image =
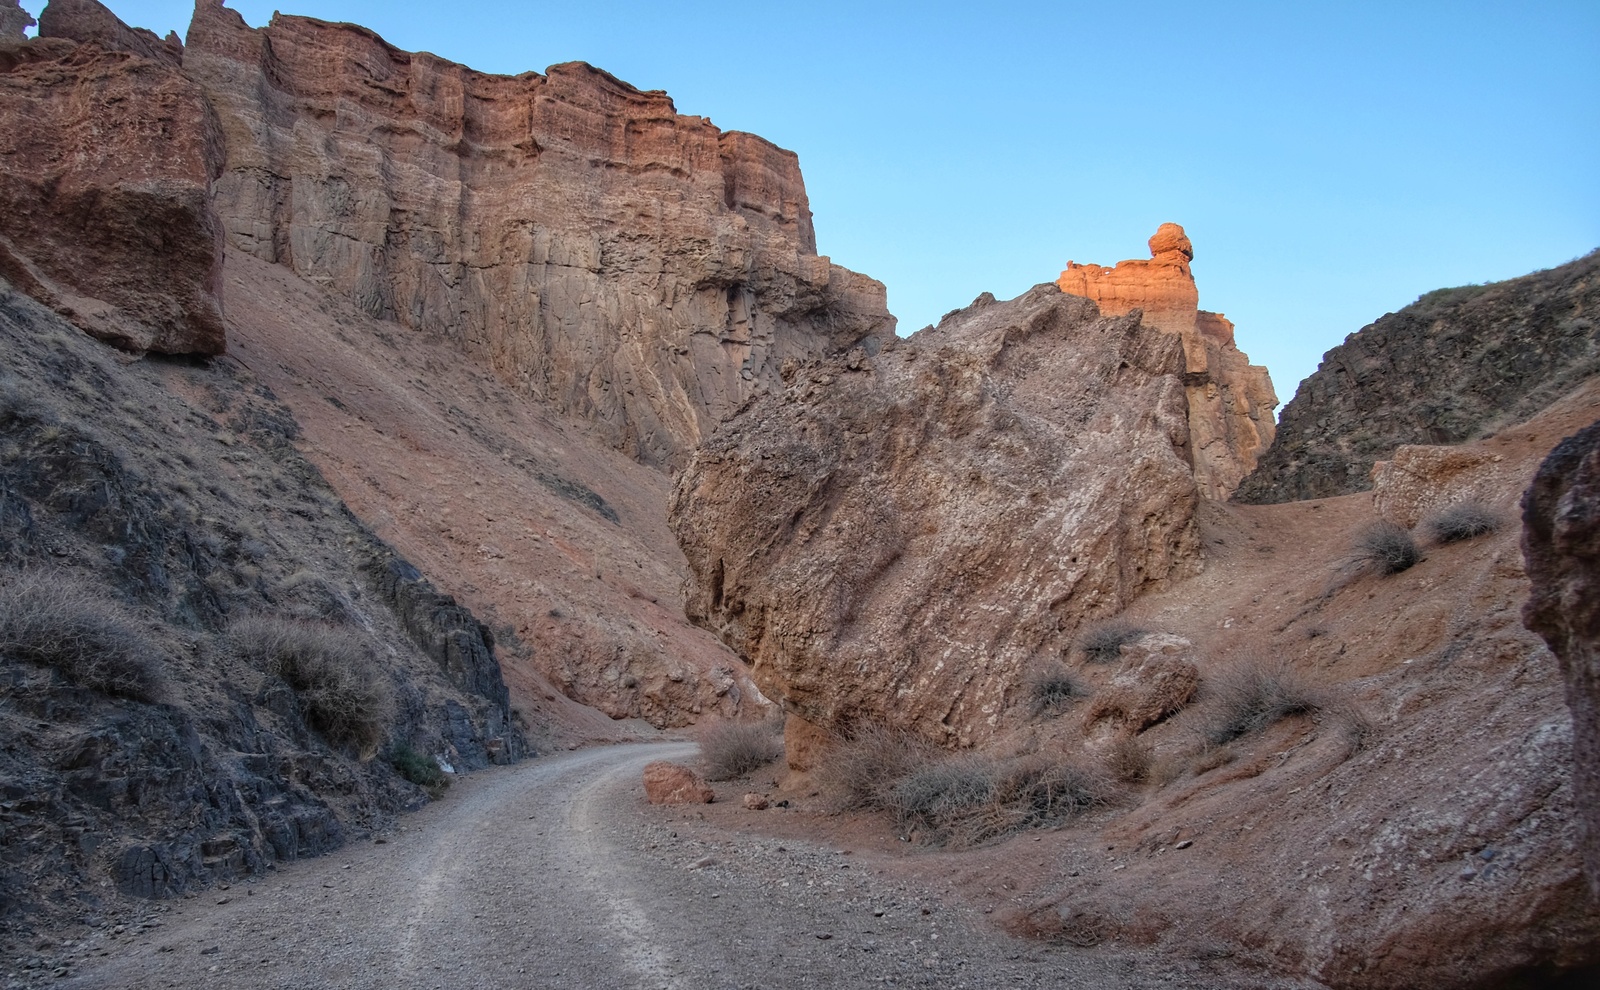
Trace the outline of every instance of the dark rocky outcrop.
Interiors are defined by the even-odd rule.
[[[1328,352],[1282,413],[1275,442],[1234,494],[1235,501],[1264,504],[1331,496],[1369,489],[1371,467],[1403,444],[1452,444],[1478,438],[1530,417],[1600,369],[1600,251],[1562,266],[1504,282],[1430,292],[1397,313],[1387,314]]]
[[[1600,422],[1563,441],[1546,459],[1524,497],[1522,544],[1532,591],[1522,614],[1528,628],[1542,635],[1560,661],[1573,719],[1574,799],[1585,834],[1585,865],[1593,895],[1600,900],[1600,427]]]
[[[0,0],[0,43],[25,41],[25,29],[37,23],[20,5],[20,0]]]
[[[162,897],[327,851],[427,799],[387,758],[400,746],[468,770],[522,757],[527,748],[509,705],[490,636],[469,612],[442,594],[356,520],[293,446],[297,425],[271,393],[232,363],[153,359],[129,364],[0,279],[0,905],[0,936],[13,936],[73,905],[76,916],[93,917],[103,880],[129,895]],[[252,616],[337,632],[359,643],[394,705],[379,711],[379,752],[361,752],[322,730],[295,686],[238,650],[237,623]],[[50,658],[19,635],[19,602],[29,586],[70,593],[82,616],[128,641],[114,655],[142,657],[149,674],[138,691],[112,689]]]

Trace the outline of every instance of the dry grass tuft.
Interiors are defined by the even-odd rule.
[[[1381,521],[1371,525],[1358,536],[1352,556],[1354,563],[1359,567],[1371,569],[1382,576],[1388,576],[1405,571],[1422,560],[1422,555],[1410,531],[1392,522]]]
[[[894,787],[892,808],[903,831],[915,832],[920,841],[971,846],[1018,831],[1062,821],[1104,803],[1111,792],[1103,775],[1074,765],[1037,756],[1006,760],[961,755],[930,764],[901,779]]]
[[[1112,779],[1125,784],[1143,783],[1150,778],[1154,759],[1151,746],[1134,736],[1119,736],[1103,753],[1102,761],[1105,769]]]
[[[266,616],[247,616],[233,622],[227,636],[236,654],[287,683],[296,692],[306,724],[335,746],[353,746],[365,757],[375,752],[387,734],[395,707],[390,687],[361,634],[353,628],[322,622]]]
[[[1026,687],[1032,713],[1037,716],[1057,713],[1069,705],[1073,700],[1085,696],[1085,692],[1063,665],[1057,664],[1036,672],[1030,678]]]
[[[1220,746],[1246,735],[1260,731],[1282,719],[1295,715],[1317,713],[1327,704],[1325,693],[1309,684],[1302,676],[1284,663],[1270,663],[1259,660],[1247,660],[1224,672],[1211,683],[1212,700],[1201,730],[1208,743]]]
[[[1109,620],[1088,626],[1078,637],[1078,646],[1088,663],[1112,663],[1120,659],[1121,647],[1142,637],[1148,630],[1123,620]]]
[[[782,723],[776,719],[758,722],[720,722],[705,728],[699,738],[700,754],[707,778],[714,781],[728,780],[742,776],[769,764],[783,754]]]
[[[1470,501],[1451,506],[1426,520],[1425,526],[1437,544],[1448,544],[1472,539],[1494,532],[1502,524],[1499,514],[1480,502]]]
[[[12,575],[0,584],[0,654],[57,670],[70,682],[108,695],[143,701],[154,701],[158,691],[162,654],[148,632],[130,611],[109,598],[107,592],[66,571],[29,570]]]
[[[842,809],[886,809],[892,807],[892,793],[896,782],[914,771],[938,760],[942,754],[935,747],[906,733],[869,723],[861,725],[827,751],[818,762],[814,772],[819,784],[834,796]]]

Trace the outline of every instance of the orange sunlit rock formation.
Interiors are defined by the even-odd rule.
[[[1234,346],[1234,325],[1222,315],[1198,310],[1198,292],[1190,267],[1194,254],[1192,243],[1179,224],[1163,223],[1149,241],[1151,259],[1122,261],[1111,267],[1070,262],[1056,282],[1063,292],[1092,299],[1108,317],[1140,309],[1146,324],[1178,335],[1183,343],[1190,417],[1191,457],[1201,492],[1215,499],[1227,499],[1272,441],[1276,430],[1273,409],[1279,404],[1266,368],[1249,364],[1248,356]]]

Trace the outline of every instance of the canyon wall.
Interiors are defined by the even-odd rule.
[[[41,38],[21,42],[22,11],[7,11],[0,37],[0,212],[0,275],[95,337],[131,350],[215,354],[224,350],[224,334],[219,291],[222,255],[221,229],[209,207],[210,183],[223,166],[222,136],[199,88],[180,73],[175,44],[127,28],[93,0],[51,4],[41,16]]]
[[[1386,314],[1326,353],[1316,372],[1306,379],[1282,415],[1276,442],[1235,494],[1238,501],[1264,505],[1368,490],[1374,462],[1385,459],[1403,444],[1456,444],[1484,436],[1527,419],[1600,371],[1600,251],[1562,266],[1497,283],[1433,291],[1396,313]]]
[[[679,115],[664,92],[642,92],[582,62],[514,76],[485,75],[428,54],[405,54],[364,28],[280,15],[257,31],[217,0],[199,0],[189,34],[183,68],[206,91],[227,137],[227,161],[213,200],[231,248],[284,266],[355,301],[369,315],[453,339],[517,390],[596,424],[604,440],[648,464],[675,465],[713,426],[777,379],[782,364],[894,336],[881,284],[817,257],[808,203],[796,156],[754,135],[721,131],[704,117]]]
[[[1045,284],[1008,303],[989,297],[873,357],[861,348],[843,357],[787,367],[784,388],[757,398],[697,449],[673,493],[669,520],[690,564],[687,613],[749,661],[757,684],[805,725],[837,730],[867,719],[961,746],[991,739],[1030,669],[1060,659],[1083,620],[1116,613],[1140,594],[1198,570],[1197,487],[1188,462],[1182,349],[1176,336],[1144,326],[1136,316],[1101,317],[1093,305]]]
[[[1192,243],[1180,225],[1165,222],[1148,241],[1152,259],[1123,261],[1112,267],[1070,262],[1055,284],[1064,292],[1094,300],[1106,315],[1119,315],[1140,309],[1145,324],[1177,335],[1183,344],[1193,467],[1203,495],[1220,500],[1227,499],[1273,441],[1276,428],[1273,410],[1279,404],[1266,368],[1249,364],[1248,356],[1234,345],[1234,325],[1220,314],[1198,310],[1198,291],[1189,265],[1194,256]]]

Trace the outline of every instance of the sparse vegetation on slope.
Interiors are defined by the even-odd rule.
[[[1237,664],[1211,681],[1209,687],[1212,700],[1201,732],[1209,743],[1222,745],[1265,728],[1287,717],[1320,711],[1327,702],[1323,695],[1286,664],[1252,659]]]
[[[1113,663],[1120,658],[1122,646],[1144,636],[1148,630],[1123,620],[1108,620],[1088,626],[1078,637],[1078,646],[1086,661],[1093,663]]]
[[[1463,502],[1449,507],[1426,520],[1425,527],[1435,541],[1440,544],[1448,544],[1476,538],[1494,532],[1501,523],[1499,515],[1492,509],[1479,502]]]
[[[719,722],[703,730],[699,738],[700,753],[707,779],[715,781],[727,780],[742,776],[770,763],[783,753],[781,722]]]
[[[1357,566],[1369,569],[1382,576],[1389,576],[1405,571],[1421,561],[1422,555],[1410,531],[1392,522],[1381,521],[1371,525],[1358,536],[1353,552],[1353,559]]]
[[[0,654],[55,669],[74,684],[109,695],[143,701],[155,700],[159,679],[161,651],[140,622],[107,594],[107,589],[93,587],[80,576],[63,570],[27,570],[0,579]]]
[[[1026,688],[1033,715],[1040,716],[1057,713],[1079,698],[1085,696],[1086,691],[1072,676],[1065,667],[1058,663],[1035,672],[1029,679]]]
[[[394,715],[393,693],[362,635],[354,629],[324,622],[268,616],[245,616],[230,625],[228,634],[231,645],[241,656],[264,671],[280,678],[296,692],[307,724],[336,746],[351,745],[364,755],[374,752],[385,738]]]

